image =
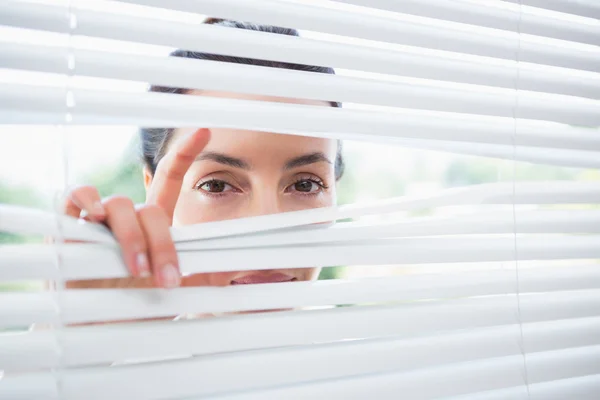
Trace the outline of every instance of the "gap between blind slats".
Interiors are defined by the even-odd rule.
[[[516,0],[502,0],[513,3],[519,3],[523,5],[545,9],[551,10],[564,13],[577,15],[590,18],[600,19],[600,4],[595,0]]]
[[[443,89],[428,85],[398,83],[343,76],[291,70],[277,70],[267,67],[172,57],[161,57],[100,52],[59,47],[51,48],[41,46],[5,43],[0,43],[0,50],[4,56],[0,61],[0,67],[21,69],[53,73],[67,74],[69,70],[65,62],[67,54],[72,54],[75,60],[77,75],[141,81],[163,86],[256,94],[284,97],[305,98],[314,100],[372,104],[376,105],[457,112],[472,114],[490,115],[491,104],[486,106],[481,101],[506,103],[503,107],[514,103],[514,93],[496,94],[478,94],[467,89]],[[578,95],[600,99],[600,80],[565,79],[550,74],[549,79],[553,79],[541,91]],[[451,94],[465,97],[464,105],[444,103]],[[522,90],[523,75],[519,75],[519,86]],[[504,116],[510,115],[501,107],[497,107]],[[536,80],[544,75],[537,72]],[[514,68],[511,73],[517,74]]]
[[[323,370],[314,366],[323,362],[310,359],[292,360],[288,357],[282,358],[284,369],[268,363],[252,363],[252,355],[239,360],[228,369],[221,367],[216,359],[209,360],[215,367],[194,360],[174,362],[167,364],[150,364],[133,366],[123,369],[105,367],[63,371],[61,375],[61,394],[64,399],[79,399],[82,393],[86,393],[86,399],[102,399],[119,397],[157,400],[166,398],[210,395],[244,391],[251,396],[252,389],[271,388],[275,391],[285,390],[285,396],[269,396],[269,398],[315,398],[316,392],[340,395],[344,393],[350,396],[342,398],[364,398],[375,387],[385,390],[380,394],[387,398],[394,392],[414,397],[432,399],[441,396],[449,396],[523,385],[523,355],[517,355],[448,364],[428,366],[407,371],[403,369],[379,372],[376,367],[366,373],[343,375],[339,378],[321,379],[313,375],[313,370]],[[600,345],[527,354],[527,370],[528,382],[537,383],[596,374],[600,373]],[[308,371],[309,377],[302,383],[302,372]],[[33,373],[32,386],[36,387],[35,380],[41,376]],[[422,360],[414,361],[417,365],[428,359],[425,355]],[[292,367],[299,372],[288,374]],[[328,369],[323,374],[332,375]],[[198,380],[199,375],[208,378]],[[28,390],[28,384],[21,389]],[[233,382],[231,376],[237,377]],[[294,366],[288,364],[295,361]],[[263,396],[270,392],[264,391]]]
[[[451,141],[474,143],[574,149],[598,151],[600,147],[600,137],[596,129],[565,127],[547,128],[524,122],[515,128],[514,120],[507,119],[500,123],[496,120],[482,121],[481,115],[474,118],[425,118],[421,115],[378,111],[341,109],[328,107],[198,96],[185,96],[176,94],[115,92],[75,88],[71,90],[75,105],[72,111],[73,124],[83,124],[95,121],[104,124],[130,124],[138,126],[161,127],[203,126],[266,131],[287,134],[332,137],[343,139],[360,139],[366,137],[397,139],[409,139]],[[30,118],[20,123],[36,123],[30,119],[36,112],[49,113],[64,117],[65,89],[21,84],[1,84],[0,107],[7,112],[28,110]],[[548,113],[549,119],[575,118],[586,124],[600,123],[600,103],[578,110],[574,108],[550,117],[554,109],[542,107],[536,112]],[[520,99],[520,115],[525,116],[526,99]],[[515,104],[512,96],[509,104],[509,109]],[[553,103],[552,108],[559,106]]]
[[[595,289],[600,289],[600,264],[596,265],[523,269],[519,270],[519,281],[515,283],[515,271],[510,269],[457,273],[444,273],[355,280],[337,280],[325,282],[296,282],[283,285],[267,285],[235,286],[223,288],[183,288],[170,292],[154,289],[133,289],[67,290],[58,299],[54,293],[42,292],[21,292],[0,294],[0,327],[28,326],[35,323],[56,323],[61,322],[71,324],[98,321],[113,321],[140,318],[168,317],[183,313],[198,314],[299,308],[340,304],[363,304],[494,295],[514,292],[517,288],[519,293]]]
[[[496,7],[492,4],[472,1],[466,2],[458,0],[451,1],[441,0],[403,0],[399,2],[395,0],[336,0],[336,1],[355,5],[381,9],[389,11],[479,26],[552,38],[596,45],[600,42],[600,27],[592,25],[578,24],[556,18],[524,12]]]
[[[513,261],[515,254],[515,244],[512,236],[498,238],[478,237],[456,238],[413,238],[401,239],[393,238],[372,240],[364,243],[348,242],[323,245],[313,244],[219,250],[182,251],[178,253],[180,269],[184,275],[189,274],[213,272],[260,270],[284,268],[302,268],[336,266],[441,263]],[[66,279],[83,279],[120,278],[130,276],[124,263],[119,248],[93,244],[66,244],[60,248],[61,264],[60,276]],[[57,279],[59,274],[55,266],[56,249],[50,245],[4,245],[0,254],[0,280]],[[583,235],[579,236],[523,237],[518,240],[519,260],[586,259],[600,258],[600,235]],[[291,253],[301,251],[303,257],[290,257]]]
[[[596,400],[597,395],[600,391],[600,374],[580,377],[556,380],[552,381],[492,391],[481,392],[462,396],[455,396],[443,399],[446,400],[563,400],[567,399],[588,400]]]
[[[232,20],[249,21],[261,24],[296,28],[367,39],[450,51],[461,52],[470,49],[469,53],[491,56],[490,49],[480,49],[481,39],[476,39],[459,27],[449,28],[435,28],[422,23],[395,19],[391,16],[376,16],[339,9],[332,9],[311,4],[302,4],[269,0],[197,0],[193,2],[182,0],[171,0],[167,7],[162,0],[118,0],[121,2],[203,14]],[[445,21],[503,30],[512,33],[524,33],[597,45],[600,41],[600,27],[592,25],[575,24],[558,19],[471,3],[410,0],[401,2],[358,0],[341,0],[344,2],[369,8],[378,8],[403,14],[411,14]],[[487,30],[476,34],[485,36],[485,41],[490,41],[494,38]],[[449,42],[447,34],[453,36]],[[439,44],[436,39],[444,42]]]
[[[70,10],[77,16],[77,27],[74,34],[145,43],[221,54],[260,59],[301,63],[312,65],[316,63],[337,67],[341,67],[331,55],[327,62],[320,62],[314,57],[302,57],[302,47],[305,51],[325,46],[336,49],[346,46],[260,32],[231,29],[224,27],[173,22],[79,9],[71,6]],[[592,52],[535,43],[529,43],[522,40],[495,38],[488,40],[481,40],[479,35],[460,32],[455,37],[461,37],[468,42],[475,41],[474,45],[469,47],[472,51],[494,57],[523,62],[528,62],[596,72],[600,72],[600,55]],[[35,29],[43,29],[66,34],[70,31],[65,7],[22,4],[13,1],[5,5],[0,16],[0,24]],[[422,44],[459,43],[451,40],[453,31],[440,29],[437,33],[442,36]],[[418,44],[419,36],[415,35],[413,44]],[[363,24],[360,19],[352,30]],[[408,24],[395,24],[393,25],[408,28]],[[413,36],[403,34],[407,39]],[[287,53],[282,58],[281,52]]]
[[[520,298],[521,319],[515,312],[517,298],[515,294],[467,299],[423,302],[391,306],[346,307],[321,310],[287,311],[173,322],[151,322],[73,327],[61,331],[61,363],[66,366],[112,363],[119,360],[165,359],[197,355],[334,342],[350,339],[395,337],[406,339],[458,330],[468,332],[472,329],[526,323],[594,317],[600,316],[600,290],[522,294]],[[0,355],[13,355],[0,359],[19,365],[47,365],[57,356],[53,353],[56,345],[51,345],[55,333],[51,331],[36,331],[25,334],[5,335],[0,342]],[[531,343],[533,351],[546,345],[544,341],[552,341],[552,327],[538,332],[535,337],[541,339]],[[557,329],[558,340],[570,340],[562,328]],[[39,351],[42,346],[48,349],[44,352]]]

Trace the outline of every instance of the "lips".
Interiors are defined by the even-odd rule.
[[[255,284],[274,283],[289,282],[297,280],[296,278],[290,275],[280,273],[264,274],[256,273],[237,278],[230,282],[232,285]]]

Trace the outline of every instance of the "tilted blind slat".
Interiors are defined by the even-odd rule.
[[[490,115],[511,116],[498,102],[514,105],[514,93],[507,91],[501,94],[469,92],[469,88],[440,90],[431,84],[406,84],[335,75],[317,74],[311,72],[287,70],[275,71],[267,67],[237,64],[225,64],[214,61],[98,52],[76,49],[71,52],[77,63],[77,74],[84,76],[101,77],[142,81],[165,86],[259,94],[275,96],[306,98],[316,100],[329,100],[390,106]],[[68,73],[68,67],[64,61],[68,48],[64,47],[48,48],[42,46],[0,43],[0,48],[7,58],[0,60],[0,67],[15,68],[45,72]],[[580,90],[583,80],[565,79],[560,82],[560,76],[548,75],[548,79],[559,79],[556,92],[600,99],[600,80],[586,79],[584,89]],[[526,99],[522,96],[524,102],[518,112],[519,117],[528,118]],[[455,102],[460,99],[461,103],[449,104],[443,100],[453,93]],[[541,110],[548,108],[547,103],[531,104]],[[519,75],[519,87],[523,88],[520,82],[523,78]],[[546,92],[551,92],[552,87],[546,87]],[[538,115],[531,114],[532,119]]]
[[[239,271],[275,269],[280,268],[302,268],[337,265],[380,265],[401,264],[510,261],[515,259],[515,245],[513,237],[495,238],[478,238],[437,238],[379,239],[358,245],[352,242],[326,245],[314,244],[279,246],[264,248],[238,248],[225,251],[213,250],[185,251],[179,254],[181,271],[185,274],[229,271],[233,268]],[[128,272],[118,248],[92,244],[65,244],[60,250],[62,264],[60,274],[67,279],[89,279],[127,277]],[[37,279],[56,279],[59,275],[55,265],[56,249],[48,245],[6,245],[0,257],[0,280]],[[518,248],[519,260],[584,259],[600,258],[600,234],[544,238],[526,237],[519,239]],[[289,251],[304,250],[302,258],[290,258]],[[85,269],[79,268],[82,263],[86,265]]]
[[[439,19],[474,25],[553,38],[573,41],[596,45],[600,42],[600,28],[593,25],[577,24],[557,18],[532,13],[528,10],[506,9],[497,6],[496,2],[483,2],[455,0],[451,1],[439,0],[404,0],[400,2],[393,0],[337,0],[337,1],[354,5],[369,7],[418,16]],[[542,0],[539,5],[548,4]]]
[[[80,393],[88,393],[88,399],[104,399],[122,395],[127,397],[138,396],[148,399],[161,399],[167,396],[181,397],[215,394],[219,392],[236,392],[263,387],[277,387],[291,380],[301,378],[287,373],[277,373],[266,367],[255,367],[255,373],[240,374],[231,363],[230,372],[238,378],[232,382],[225,369],[220,367],[218,358],[210,360],[215,367],[213,371],[211,364],[191,361],[174,362],[166,365],[154,364],[139,365],[120,370],[113,368],[94,368],[65,371],[61,378],[61,393],[65,400],[79,398]],[[387,382],[388,391],[380,392],[386,399],[393,392],[401,391],[412,397],[418,395],[422,398],[431,398],[513,386],[523,383],[521,374],[523,366],[521,355],[487,359],[478,361],[437,366],[432,368],[417,368],[411,371],[396,370],[386,373],[379,373],[347,378],[343,376],[340,382],[319,379],[314,376],[307,379],[310,385],[320,386],[320,382],[331,382],[336,389],[348,394],[357,388],[354,379],[358,381],[361,395],[352,394],[350,398],[363,398],[367,391],[373,389],[360,380]],[[596,374],[600,369],[597,359],[600,355],[600,345],[530,354],[528,358],[532,372],[528,377],[532,383]],[[296,362],[298,369],[308,370],[316,361],[309,359]],[[270,365],[253,363],[249,357],[238,361],[237,367],[255,365]],[[207,377],[206,381],[197,379],[198,374]],[[282,359],[288,365],[291,359]],[[478,381],[474,386],[469,380]],[[431,385],[432,380],[438,384]]]
[[[541,50],[534,45],[527,49],[527,44],[519,48],[516,38],[505,38],[492,35],[485,31],[473,35],[471,31],[412,22],[383,17],[354,13],[338,9],[334,10],[309,4],[296,4],[277,1],[202,0],[192,3],[179,0],[170,3],[170,7],[181,11],[196,12],[237,20],[251,21],[278,26],[288,26],[328,33],[394,43],[501,58],[513,58],[528,61],[529,51],[534,59],[546,59],[547,52],[554,52],[557,48]],[[525,16],[525,21],[519,21],[508,30],[512,33],[526,32],[531,20]],[[600,29],[591,25],[587,30],[590,35],[585,38],[594,45],[600,40]],[[157,6],[164,6],[159,0],[120,0],[129,3]],[[525,25],[525,31],[520,30],[521,25]],[[563,21],[564,27],[571,25]],[[402,4],[399,8],[403,9],[407,6]],[[558,24],[552,23],[553,28]],[[444,16],[444,20],[451,20]]]
[[[363,399],[372,393],[373,387],[379,388],[378,393],[382,398],[396,398],[398,391],[407,396],[429,399],[510,387],[524,384],[524,369],[521,355],[455,364],[433,368],[419,369],[409,372],[374,374],[348,377],[337,380],[318,380],[310,383],[264,390],[246,392],[217,398],[245,399],[272,398],[313,398],[319,394],[327,393],[329,398]],[[140,394],[149,399],[160,399],[169,394],[185,397],[203,389],[202,382],[190,376],[190,368],[181,368],[179,374],[189,374],[180,380],[176,389],[169,388],[166,382],[160,379],[159,367],[150,365],[118,374],[113,371],[103,371],[99,373],[114,372],[102,380],[95,378],[91,370],[86,377],[86,371],[74,371],[71,376],[64,377],[64,390],[67,399],[72,398],[82,391],[94,394],[95,398],[111,397],[119,393],[129,395]],[[556,378],[563,379],[598,374],[600,367],[596,361],[600,353],[600,346],[592,346],[584,348],[561,350],[550,352],[531,354],[529,358],[536,371],[538,363],[544,362],[547,368],[542,368],[531,382],[536,383],[546,382]],[[148,377],[157,377],[149,380],[154,384],[142,385],[143,390],[127,383],[144,379],[148,381]],[[567,370],[561,365],[572,365],[573,369]]]
[[[138,41],[144,43],[260,59],[274,60],[303,63],[296,56],[301,39],[279,35],[270,35],[253,31],[242,31],[215,26],[194,25],[87,10],[72,7],[71,11],[77,14],[77,25],[76,34],[128,41]],[[600,72],[600,55],[592,52],[522,41],[495,38],[491,37],[487,40],[474,39],[472,33],[461,33],[456,35],[468,41],[475,41],[474,48],[484,55],[500,58],[590,71]],[[6,25],[37,29],[43,28],[62,33],[70,32],[65,8],[37,5],[33,7],[12,2],[8,4],[0,15],[0,22]],[[446,42],[448,32],[441,29],[438,33],[442,37],[433,37],[429,43],[433,44]],[[288,57],[281,57],[281,49],[294,48],[294,52],[287,51]],[[333,63],[319,63],[317,64],[337,66],[334,58]],[[312,48],[315,41],[303,41]],[[314,58],[310,64],[318,63]]]
[[[515,133],[520,146],[597,150],[599,140],[595,129],[577,128],[543,131],[541,127],[531,128],[526,125],[515,128],[514,121],[508,120],[498,125],[496,120],[487,121],[492,125],[485,128],[485,122],[466,119],[425,119],[421,116],[380,111],[339,109],[313,106],[196,96],[187,96],[159,93],[132,93],[122,92],[116,97],[114,92],[82,89],[71,89],[77,107],[72,113],[74,124],[88,123],[95,120],[107,124],[127,124],[164,127],[201,126],[224,127],[236,129],[261,130],[287,134],[293,133],[314,136],[337,137],[341,139],[360,139],[365,135],[404,139],[408,138],[490,144],[512,145]],[[27,85],[1,84],[3,91],[0,97],[0,106],[7,110],[21,111],[28,108],[33,115],[38,111],[64,117],[64,104],[57,102],[65,98],[65,92],[62,88],[39,87]],[[594,106],[579,111],[583,120],[592,123],[600,114],[591,112]],[[555,119],[563,119],[558,113]],[[25,120],[20,123],[32,123]]]
[[[457,273],[419,274],[410,276],[310,283],[300,282],[282,286],[275,285],[222,288],[183,288],[172,293],[151,289],[131,289],[71,290],[64,293],[58,298],[51,293],[12,293],[0,294],[0,326],[25,326],[35,323],[79,323],[97,321],[108,321],[171,316],[182,312],[199,314],[274,309],[287,309],[338,304],[384,303],[394,301],[412,301],[426,299],[468,297],[509,293],[517,289],[520,293],[591,289],[600,289],[600,264],[596,265],[559,267],[538,267],[519,270],[519,281],[516,283],[516,271],[509,269]]]
[[[595,400],[600,389],[600,375],[590,375],[588,376],[563,379],[540,383],[525,385],[513,388],[482,392],[461,396],[455,396],[444,399],[446,400],[561,400],[574,398],[584,400]]]
[[[304,90],[314,88],[326,92],[331,92],[329,88],[310,84],[321,82],[355,83],[354,87],[338,86],[346,92],[345,97],[332,97],[326,94],[319,94],[318,100],[332,99],[394,106],[397,100],[384,92],[394,85],[387,83],[378,83],[374,80],[354,79],[341,76],[321,75],[289,70],[275,71],[271,68],[234,64],[217,63],[204,60],[168,59],[162,57],[104,52],[55,46],[49,47],[25,44],[0,43],[0,48],[6,56],[0,60],[2,67],[58,73],[68,73],[68,67],[64,61],[68,50],[76,60],[78,75],[146,81],[166,86],[209,89],[217,88],[239,92],[247,90],[252,93],[279,94],[296,85],[292,77],[303,78],[303,84],[308,85]],[[355,64],[346,66],[363,69],[367,71],[391,73],[419,78],[427,78],[513,89],[516,85],[515,66],[499,66],[448,59],[427,57],[403,53],[383,52],[389,58],[396,54],[401,62],[393,71],[373,70],[369,65]],[[600,77],[588,76],[585,80],[562,71],[541,71],[525,66],[519,66],[518,89],[600,99]],[[264,82],[285,82],[285,86],[271,87]],[[359,93],[355,88],[362,82],[364,89]],[[388,58],[383,65],[388,67],[393,63]],[[373,58],[372,53],[368,59],[360,58],[366,61]],[[227,77],[227,81],[222,80],[223,75]],[[381,65],[383,60],[376,65]]]
[[[393,306],[351,307],[232,316],[174,323],[168,321],[72,327],[61,332],[61,352],[63,365],[68,366],[83,364],[110,363],[120,360],[167,359],[171,357],[241,351],[253,349],[332,342],[346,339],[386,337],[410,338],[442,333],[453,330],[468,330],[487,327],[569,319],[575,323],[576,318],[600,317],[600,294],[597,290],[540,293],[523,295],[520,300],[521,318],[514,312],[517,299],[515,294],[447,301],[418,302]],[[36,331],[28,334],[14,335],[10,341],[0,341],[0,346],[7,346],[7,350],[0,347],[0,354],[11,354],[11,349],[20,349],[20,357],[35,366],[41,341],[47,348],[56,334],[51,331]],[[545,335],[533,330],[532,341],[538,334],[544,341],[532,350],[555,342],[548,338],[555,334],[559,344],[564,334],[560,329],[547,328]],[[580,336],[573,334],[574,343],[579,343]],[[240,326],[244,327],[244,335],[237,334]],[[585,322],[586,329],[594,329]]]
[[[600,19],[600,5],[594,0],[517,0],[502,0],[504,1],[523,4],[523,5],[541,8],[560,12],[577,15],[590,18]]]

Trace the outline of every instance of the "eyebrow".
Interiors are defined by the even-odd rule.
[[[229,156],[222,153],[214,152],[203,152],[196,157],[195,161],[202,161],[207,160],[212,161],[235,168],[247,170],[251,170],[251,165],[242,159]],[[283,169],[287,170],[320,162],[333,163],[321,152],[314,152],[297,157],[290,160],[285,164]]]
[[[320,162],[325,162],[331,164],[332,162],[326,157],[324,153],[320,152],[316,152],[304,155],[292,159],[287,162],[284,167],[284,170],[287,170]]]
[[[230,167],[242,169],[247,170],[252,169],[249,163],[241,159],[229,156],[222,153],[212,152],[203,152],[196,157],[195,161],[199,161],[208,160],[216,162]]]

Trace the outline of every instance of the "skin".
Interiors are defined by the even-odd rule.
[[[121,247],[124,260],[131,274],[131,278],[97,280],[71,281],[66,286],[73,288],[131,287],[224,286],[243,283],[253,283],[257,280],[291,280],[304,281],[316,279],[320,270],[316,268],[210,273],[181,276],[175,247],[169,232],[170,226],[179,226],[214,221],[330,206],[336,204],[336,196],[334,164],[337,148],[336,140],[230,129],[179,128],[174,133],[154,176],[147,170],[143,171],[147,197],[145,205],[136,206],[127,197],[117,196],[101,199],[96,187],[82,186],[74,189],[68,195],[63,210],[68,215],[106,224],[110,228]],[[324,102],[211,92],[192,91],[191,95],[205,95],[323,106],[330,106]]]

